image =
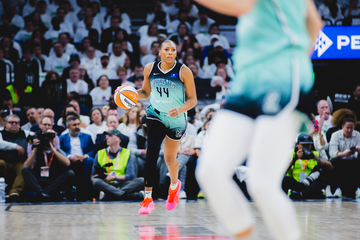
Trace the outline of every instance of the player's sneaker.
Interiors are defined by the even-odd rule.
[[[166,206],[167,210],[171,211],[171,210],[175,209],[179,202],[179,198],[181,187],[181,182],[182,181],[178,180],[178,185],[176,189],[175,190],[171,190],[171,187],[169,187],[169,194],[167,199]]]
[[[138,212],[141,215],[147,215],[151,213],[155,208],[154,203],[152,198],[145,198],[140,204],[141,207]]]

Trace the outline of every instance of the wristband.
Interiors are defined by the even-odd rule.
[[[321,117],[325,120],[326,120],[324,115]]]
[[[340,157],[344,156],[343,155],[343,152],[340,152]]]
[[[71,156],[70,158],[71,162],[73,160],[73,156]]]
[[[141,153],[141,155],[144,155],[145,150],[142,150]]]

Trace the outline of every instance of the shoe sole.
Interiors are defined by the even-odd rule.
[[[150,206],[148,207],[149,211],[147,212],[144,211],[144,212],[139,211],[143,208],[142,206],[138,212],[140,215],[147,215],[151,214],[152,210],[153,212],[155,208],[154,205],[154,203],[151,204],[154,206]]]

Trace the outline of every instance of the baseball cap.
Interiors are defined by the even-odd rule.
[[[214,39],[218,39],[219,41],[220,37],[218,34],[212,34],[210,37],[210,41],[212,41]]]
[[[225,48],[224,47],[224,45],[220,42],[222,41],[216,41],[214,44],[214,48],[219,47]]]
[[[100,59],[104,58],[105,57],[109,58],[109,54],[108,53],[104,53],[102,54]]]
[[[106,131],[105,130],[103,134],[108,135],[115,135],[120,138],[121,136],[121,135],[120,131],[116,129],[111,129],[113,130]]]
[[[73,53],[73,54],[70,55],[69,63],[72,61],[76,60],[76,61],[80,62],[80,59],[78,54]]]
[[[297,139],[297,143],[304,144],[313,144],[313,141],[310,135],[305,133],[302,133],[298,135]]]

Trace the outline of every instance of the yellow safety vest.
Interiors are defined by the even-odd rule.
[[[115,172],[116,175],[119,176],[125,175],[126,171],[126,167],[129,159],[130,157],[130,150],[126,149],[127,148],[122,148],[118,159],[116,157],[113,159],[109,159],[107,151],[107,149],[103,149],[97,152],[97,159],[100,166],[106,165],[109,161],[114,164],[108,168],[108,167],[105,168],[108,173]],[[111,183],[115,181],[110,181],[110,183]]]

